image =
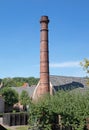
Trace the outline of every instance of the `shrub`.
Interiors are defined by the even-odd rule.
[[[30,104],[30,108],[29,112],[30,112],[29,120],[29,124],[32,126],[34,126],[34,125],[39,128],[40,127],[45,130],[51,130],[52,128],[52,124],[55,123],[57,124],[58,123],[56,117],[56,115],[61,115],[61,120],[59,125],[61,124],[63,126],[71,126],[76,130],[83,130],[86,124],[86,120],[89,116],[89,92],[82,93],[74,92],[67,92],[61,91],[52,96],[47,96],[39,101],[35,103]],[[55,121],[56,119],[56,123]]]

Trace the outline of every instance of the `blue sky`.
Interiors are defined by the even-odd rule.
[[[35,77],[39,77],[40,49],[40,24],[39,22],[42,15],[46,15],[48,16],[50,20],[49,27],[49,52],[50,70],[50,74],[52,75],[56,75],[73,76],[82,77],[86,75],[82,68],[80,67],[79,62],[83,60],[85,58],[89,58],[89,0],[0,0],[0,78],[11,77],[29,77],[33,76]]]

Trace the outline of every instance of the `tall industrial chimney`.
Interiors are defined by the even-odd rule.
[[[41,35],[40,48],[40,93],[42,94],[50,92],[49,91],[49,57],[48,42],[48,26],[49,20],[47,16],[42,16],[40,21],[41,27],[41,31],[40,29],[41,33],[40,31]]]
[[[41,34],[40,39],[40,79],[39,83],[36,88],[34,92],[34,95],[32,96],[36,97],[40,97],[42,95],[49,93],[50,89],[49,84],[49,56],[48,41],[48,25],[49,21],[48,16],[42,16],[40,22],[41,25],[40,36]]]

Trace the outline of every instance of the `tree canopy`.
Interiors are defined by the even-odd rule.
[[[14,90],[9,87],[5,87],[7,88],[3,88],[0,92],[3,97],[4,97],[5,102],[8,106],[12,106],[16,103],[18,102],[18,93]]]
[[[28,105],[30,100],[30,99],[29,95],[27,91],[23,90],[20,96],[20,103],[24,106]]]
[[[87,78],[87,82],[86,82],[88,86],[89,84],[89,76],[88,78],[89,74],[89,60],[85,58],[81,63],[80,61],[80,64],[83,68],[85,72],[86,70]]]
[[[24,83],[28,83],[30,85],[28,86],[36,85],[37,85],[37,84],[39,80],[39,78],[29,77],[30,78],[19,77],[15,77],[13,78],[6,78],[2,79],[3,86],[6,87],[18,87],[23,86]]]
[[[89,74],[89,60],[85,58],[81,63],[80,61],[80,64],[87,73]]]

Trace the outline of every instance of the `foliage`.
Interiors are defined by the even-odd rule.
[[[89,73],[89,60],[85,58],[81,63],[80,61],[80,64],[87,73]]]
[[[16,103],[18,102],[18,93],[14,90],[8,87],[4,88],[3,88],[0,93],[1,93],[4,98],[6,104],[9,106],[9,105],[12,106]]]
[[[33,85],[37,85],[37,84],[39,80],[39,78],[29,77],[28,79],[27,77],[27,81],[30,86]]]
[[[2,79],[3,86],[6,87],[19,87],[23,85],[24,83],[28,83],[31,87],[31,85],[36,85],[38,83],[39,79],[37,78],[31,77],[27,78],[21,77],[16,77],[12,78],[6,78]]]
[[[82,93],[76,92],[66,92],[62,91],[57,93],[53,96],[48,97],[48,96],[44,99],[42,99],[42,100],[32,104],[29,111],[30,111],[29,122],[30,125],[33,126],[35,125],[37,129],[37,126],[43,128],[45,130],[51,130],[51,127],[52,123],[57,123],[56,117],[56,115],[60,115],[61,117],[61,119],[59,123],[60,124],[63,126],[71,126],[76,130],[83,130],[84,127],[86,123],[86,120],[89,116],[89,92]]]
[[[25,106],[29,104],[30,100],[30,98],[27,91],[23,90],[20,96],[20,101],[23,106]]]
[[[2,81],[2,80],[1,78],[0,81],[0,85]]]
[[[16,85],[12,78],[5,78],[3,79],[2,80],[3,86],[6,87],[11,87]]]
[[[85,124],[85,120],[89,114],[88,107],[89,107],[89,103],[86,102],[89,100],[89,93],[88,95],[86,94],[75,93],[71,92],[72,93],[68,92],[59,92],[61,93],[57,93],[54,97],[52,101],[54,105],[52,105],[53,112],[54,110],[57,114],[61,115],[62,119],[61,120],[62,125],[70,126],[70,125],[76,130],[83,130]]]
[[[45,100],[46,99],[39,101],[40,102],[30,104],[30,108],[29,115],[30,113],[29,119],[30,129],[33,129],[31,130],[35,129],[38,130],[36,129],[47,130],[51,130],[51,124],[53,117],[52,118],[53,115],[51,111],[51,109],[50,105],[49,100]]]
[[[80,61],[80,65],[83,67],[84,71],[86,71],[87,74],[89,74],[89,60],[85,58],[81,63]],[[88,86],[89,84],[89,77],[88,76],[86,77],[87,81],[88,82],[86,82]]]

